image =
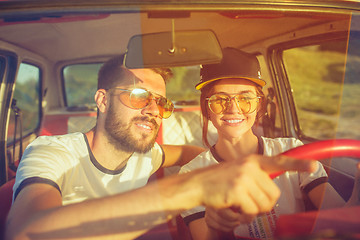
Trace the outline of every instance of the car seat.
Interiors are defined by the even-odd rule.
[[[15,178],[13,178],[7,182],[0,187],[0,239],[3,239],[5,231],[6,219],[12,203],[13,187],[13,186],[15,182]]]

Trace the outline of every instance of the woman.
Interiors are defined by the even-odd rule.
[[[181,168],[182,173],[210,165],[228,161],[239,161],[247,155],[257,153],[267,155],[276,155],[295,147],[302,145],[302,142],[294,138],[277,138],[273,139],[262,137],[257,137],[252,130],[254,125],[258,122],[264,111],[264,96],[262,88],[266,83],[261,78],[259,64],[256,57],[232,48],[225,48],[223,52],[223,59],[221,63],[203,66],[201,70],[201,82],[196,85],[196,89],[201,90],[200,100],[203,124],[203,142],[209,149]],[[282,214],[289,214],[305,210],[304,206],[303,195],[307,195],[316,207],[320,207],[324,188],[327,186],[327,175],[322,166],[319,162],[317,171],[310,173],[287,172],[279,176],[274,180],[281,190],[281,195],[276,205],[271,211],[260,216],[245,216],[235,209],[213,209],[200,207],[187,211],[182,214],[185,221],[189,226],[193,239],[225,239],[223,234],[220,238],[216,229],[225,232],[232,232],[235,237],[256,238],[268,239],[273,237],[276,219]],[[210,120],[217,130],[218,138],[215,145],[211,146],[207,139],[207,131]],[[343,205],[345,201],[337,194],[336,202],[332,196],[332,203],[336,206]]]

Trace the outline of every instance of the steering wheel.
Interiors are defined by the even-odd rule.
[[[299,159],[310,160],[320,160],[328,158],[337,157],[351,157],[360,158],[360,141],[352,139],[334,139],[330,140],[325,140],[307,144],[291,149],[281,154],[283,155]],[[282,174],[284,172],[278,172],[270,174],[270,178],[274,178]]]
[[[326,229],[330,228],[336,235],[334,239],[342,239],[353,236],[354,232],[358,233],[358,227],[359,221],[357,216],[360,212],[360,206],[353,206],[350,208],[342,208],[326,210],[320,215],[317,211],[297,214],[293,214],[280,216],[277,222],[275,236],[280,238],[286,236],[287,239],[298,239],[296,236],[302,235],[302,239],[320,239],[322,232],[324,226],[320,225],[318,232],[313,233],[315,224],[318,218],[320,218],[324,221],[326,221]],[[337,139],[335,140],[327,140],[315,142],[298,147],[282,153],[283,155],[306,160],[319,160],[334,157],[349,157],[360,158],[360,141],[351,139]],[[338,219],[333,216],[343,216],[346,220],[346,228],[344,224],[339,224]],[[269,176],[273,178],[283,173],[276,173]],[[347,234],[345,236],[341,234]]]

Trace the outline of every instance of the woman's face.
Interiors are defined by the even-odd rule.
[[[223,112],[217,114],[210,110],[208,103],[207,103],[209,118],[210,120],[217,129],[219,137],[232,138],[240,138],[247,133],[252,133],[251,129],[255,122],[257,113],[258,99],[254,99],[257,97],[255,84],[250,81],[243,79],[222,79],[224,80],[219,80],[214,83],[209,93],[208,98],[216,94],[221,98],[221,96],[228,96],[233,97],[236,95],[240,95],[244,97],[239,99],[245,99],[252,98],[252,105],[248,104],[241,104],[240,100],[238,105],[235,103],[236,99],[232,98],[227,108],[223,108]],[[222,108],[215,109],[216,106],[220,107],[220,102],[218,105],[214,105],[213,109],[218,110]]]

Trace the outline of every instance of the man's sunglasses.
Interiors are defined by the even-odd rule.
[[[164,97],[157,94],[151,92],[145,89],[140,88],[128,89],[124,89],[116,87],[115,87],[111,89],[115,89],[125,92],[121,94],[127,94],[124,96],[127,96],[129,100],[131,107],[135,109],[142,109],[150,105],[152,100],[156,100],[155,101],[159,110],[159,114],[162,118],[166,118],[165,119],[170,117],[174,109],[174,104],[168,99]]]
[[[208,103],[209,108],[213,113],[217,114],[221,114],[225,112],[231,105],[231,100],[234,99],[234,100],[239,111],[240,111],[245,114],[248,114],[253,112],[257,109],[260,97],[256,96],[247,96],[243,94],[238,94],[231,97],[229,95],[223,94],[215,94],[210,97],[205,99],[209,102]]]

